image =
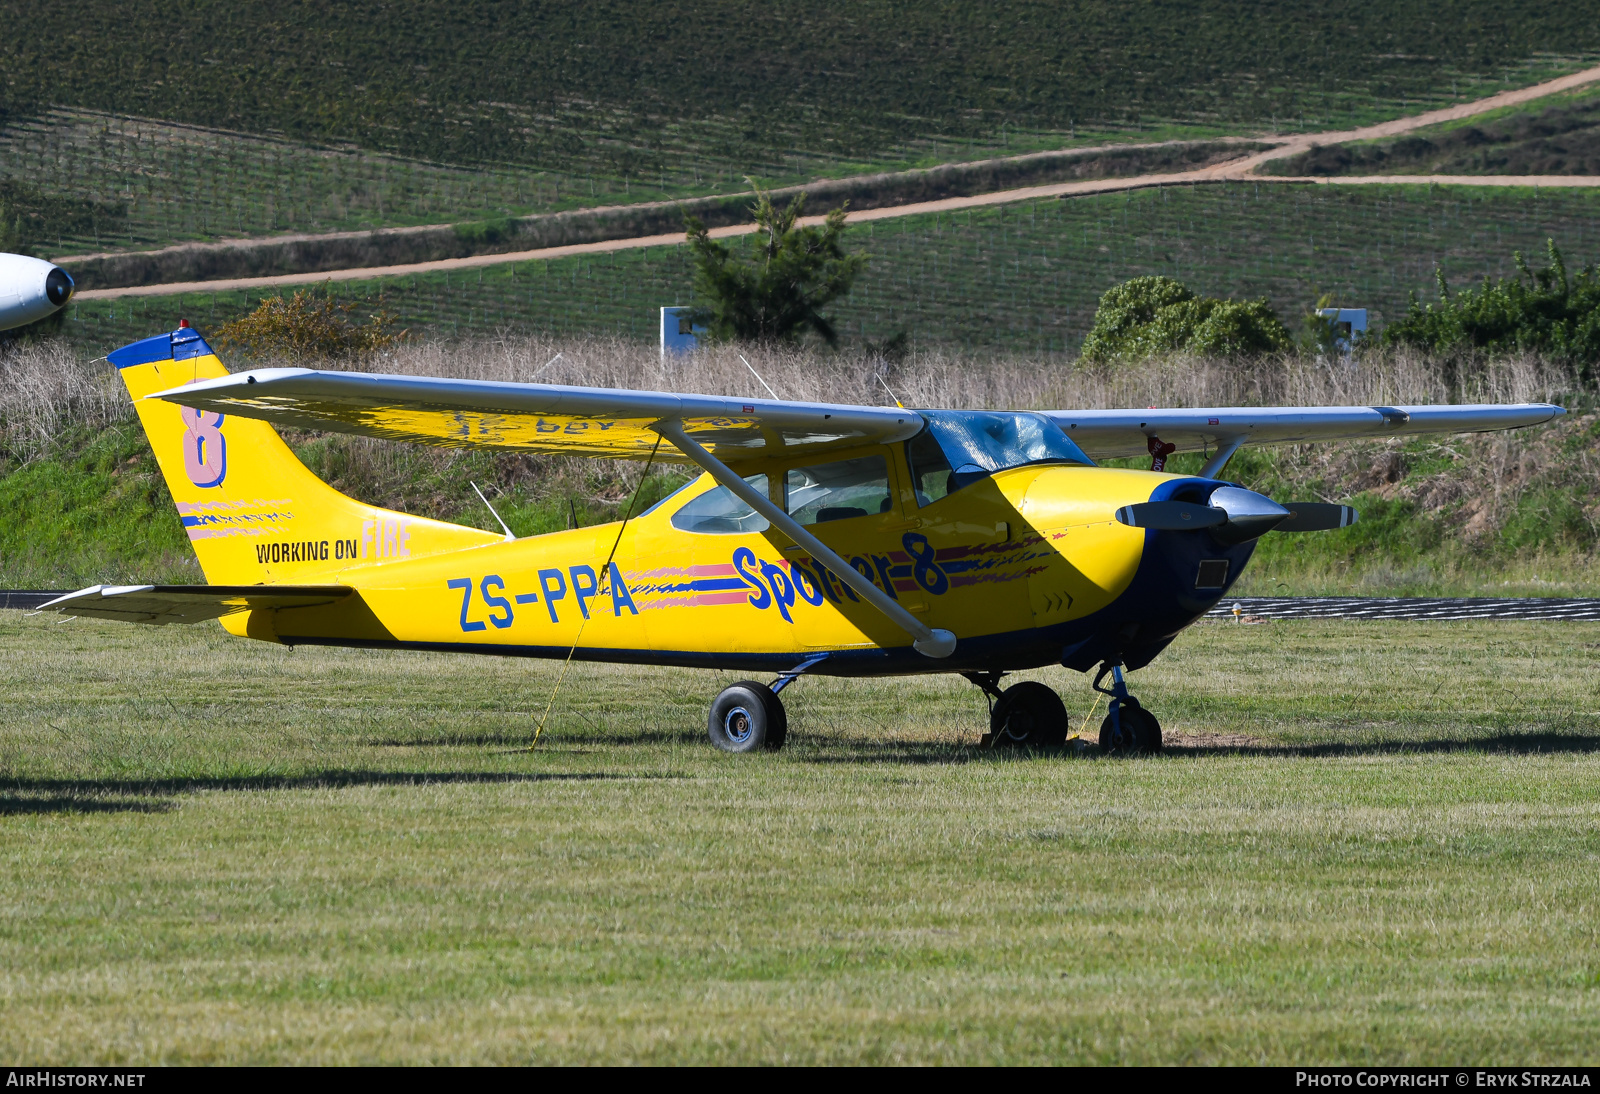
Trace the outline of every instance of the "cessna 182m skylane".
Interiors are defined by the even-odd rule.
[[[1346,506],[1278,502],[1218,477],[1240,445],[1512,428],[1545,422],[1564,411],[1547,404],[1018,412],[920,410],[279,368],[229,375],[197,331],[184,327],[113,352],[210,585],[86,588],[45,605],[68,614],[160,624],[218,618],[231,634],[280,643],[433,650],[713,668],[777,675],[772,686],[746,680],[724,690],[710,707],[709,738],[728,752],[781,747],[787,731],[780,690],[804,673],[868,676],[960,672],[990,696],[993,743],[1059,744],[1068,732],[1065,708],[1054,690],[1034,681],[999,689],[1006,672],[1055,664],[1097,673],[1093,687],[1113,696],[1099,742],[1106,750],[1148,751],[1160,748],[1160,725],[1127,692],[1122,673],[1145,665],[1229,590],[1263,534],[1341,528],[1357,518]],[[520,539],[371,507],[335,492],[301,465],[268,423],[440,445],[691,462],[705,473],[630,521]],[[1096,466],[1094,459],[1173,450],[1214,450],[1198,477]]]

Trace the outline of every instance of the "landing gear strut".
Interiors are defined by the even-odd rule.
[[[1141,706],[1137,699],[1128,694],[1120,663],[1108,662],[1102,665],[1092,685],[1094,690],[1111,697],[1108,713],[1100,727],[1099,744],[1102,752],[1112,754],[1158,753],[1162,747],[1162,730],[1155,716]],[[1112,688],[1106,689],[1101,684],[1108,672],[1113,678]]]
[[[993,747],[1046,747],[1064,745],[1068,732],[1068,716],[1060,696],[1045,684],[1032,681],[1021,682],[1001,691],[998,686],[1002,673],[996,672],[963,674],[989,696],[991,731],[984,739],[984,744]]]

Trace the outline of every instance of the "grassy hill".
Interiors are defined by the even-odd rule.
[[[1481,116],[1418,130],[1401,138],[1324,146],[1265,165],[1266,173],[1288,175],[1451,174],[1502,175],[1600,175],[1600,90],[1589,88]]]
[[[1066,351],[1075,348],[1088,330],[1098,298],[1117,281],[1152,272],[1177,277],[1203,293],[1244,298],[1265,295],[1291,324],[1323,292],[1333,292],[1343,306],[1372,308],[1378,322],[1403,313],[1411,291],[1432,300],[1436,264],[1457,284],[1514,274],[1513,250],[1541,253],[1547,236],[1555,238],[1574,268],[1600,257],[1600,192],[1459,187],[1320,187],[1277,184],[1231,184],[1147,190],[879,221],[851,230],[848,243],[872,256],[853,293],[835,308],[842,336],[858,345],[906,330],[915,344],[1010,352]],[[402,278],[338,283],[333,290],[340,296],[383,301],[410,329],[424,336],[479,337],[505,332],[656,338],[659,307],[692,301],[685,247],[660,247]],[[262,295],[237,292],[74,302],[63,329],[69,338],[97,353],[186,319],[212,327],[248,310]]]
[[[1600,50],[1600,29],[1587,5],[1567,0],[1536,0],[1510,11],[1490,0],[1434,0],[1401,6],[1366,0],[1327,5],[1208,0],[1176,6],[1009,0],[982,5],[768,4],[757,18],[730,0],[568,4],[470,0],[442,7],[414,1],[323,5],[201,0],[178,13],[154,0],[90,0],[74,8],[70,33],[52,10],[6,0],[0,21],[0,175],[32,178],[52,195],[162,210],[169,239],[301,229],[351,213],[378,224],[723,192],[753,171],[777,183],[1106,139],[1321,127],[1387,118],[1570,70]],[[202,215],[189,203],[212,198]]]

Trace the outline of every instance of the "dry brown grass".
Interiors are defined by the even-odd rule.
[[[0,459],[31,460],[49,452],[68,430],[81,426],[96,431],[134,416],[132,407],[114,371],[105,361],[86,361],[66,343],[50,341],[0,348]]]
[[[1384,574],[1430,568],[1432,574],[1500,571],[1517,559],[1531,564],[1530,575],[1550,569],[1541,556],[1559,553],[1563,574],[1584,572],[1600,521],[1600,448],[1590,440],[1588,416],[1576,415],[1544,429],[1502,434],[1300,446],[1240,456],[1229,471],[1274,496],[1349,498],[1368,491],[1361,505],[1379,516],[1372,498],[1407,506],[1402,523],[1426,516],[1444,528],[1455,562],[1398,524],[1393,541],[1359,555],[1384,555]],[[886,405],[890,388],[907,405],[995,409],[1232,405],[1374,405],[1448,402],[1447,371],[1429,359],[1407,352],[1373,353],[1351,363],[1292,356],[1247,362],[1174,357],[1118,367],[1085,368],[1067,355],[986,356],[931,349],[895,361],[873,354],[748,348],[741,352],[781,398]],[[509,453],[487,454],[291,432],[288,438],[314,470],[337,488],[369,502],[437,518],[481,524],[489,519],[465,482],[484,484],[521,535],[563,527],[573,512],[583,524],[612,519],[639,480],[637,464]],[[618,340],[508,337],[455,343],[417,342],[323,367],[482,379],[764,397],[765,390],[731,346],[663,360],[653,345]],[[0,358],[0,459],[13,468],[49,455],[63,441],[74,445],[131,416],[129,403],[109,364],[84,360],[58,344],[15,347]],[[1469,401],[1561,401],[1583,406],[1589,399],[1570,370],[1537,357],[1480,361],[1456,370],[1458,398]],[[1357,582],[1361,558],[1298,559],[1292,575],[1266,553],[1253,568],[1261,580],[1302,582],[1306,566],[1324,575],[1318,590]],[[665,475],[646,489],[646,503],[677,482]],[[1540,521],[1562,525],[1559,536],[1541,538]],[[1508,538],[1504,530],[1520,522],[1528,527]],[[1191,472],[1199,467],[1181,460],[1172,469]],[[295,363],[265,359],[256,366]]]
[[[1353,363],[1294,355],[1247,362],[1179,356],[1110,367],[1087,367],[1066,354],[994,355],[936,349],[919,351],[895,362],[871,353],[834,353],[818,350],[717,346],[663,361],[653,345],[618,340],[534,338],[509,338],[459,343],[426,342],[400,348],[391,355],[356,366],[383,371],[477,379],[544,382],[759,397],[766,392],[740,359],[741,352],[781,398],[881,405],[892,402],[883,382],[907,405],[985,409],[1101,408],[1146,406],[1309,405],[1371,405],[1452,402],[1445,370],[1429,358],[1407,351],[1374,352]],[[1460,402],[1560,401],[1571,397],[1580,386],[1569,368],[1532,356],[1474,362],[1455,392]]]
[[[1452,391],[1438,362],[1408,351],[1373,352],[1352,363],[1291,355],[1248,362],[1176,356],[1132,364],[1092,368],[1065,354],[995,355],[931,349],[892,360],[869,352],[837,353],[808,349],[717,346],[663,360],[653,344],[601,338],[508,337],[459,342],[421,341],[346,361],[324,361],[323,367],[471,379],[550,383],[766,398],[766,391],[740,358],[746,357],[780,398],[880,405],[891,403],[890,390],[906,405],[984,409],[1102,408],[1147,406],[1310,405],[1371,405],[1450,402]],[[0,355],[0,417],[8,438],[51,436],[67,418],[92,424],[125,419],[130,409],[105,359],[85,361],[62,343],[17,346]],[[1455,402],[1569,401],[1581,388],[1570,368],[1533,356],[1483,360],[1464,370]],[[268,359],[250,362],[262,366],[308,362]]]

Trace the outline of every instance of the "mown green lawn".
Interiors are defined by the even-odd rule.
[[[279,648],[226,639],[215,625],[154,629],[10,614],[0,614],[0,1058],[38,1063],[181,1062],[1586,1062],[1600,1035],[1600,839],[1599,626],[1513,623],[1298,623],[1198,625],[1132,681],[1175,745],[1153,759],[1003,755],[976,749],[985,708],[964,681],[805,681],[788,690],[792,746],[781,755],[723,757],[701,742],[716,673],[574,666],[538,751],[522,751],[558,666],[496,659]],[[1077,727],[1093,701],[1083,678],[1057,670],[1038,675],[1062,688]]]

